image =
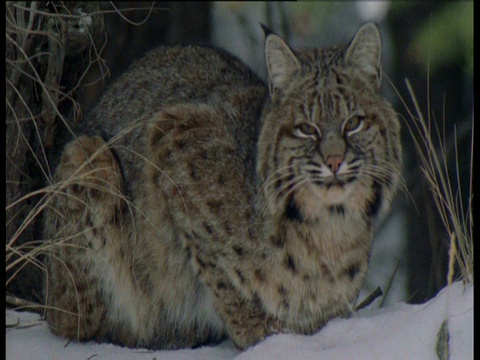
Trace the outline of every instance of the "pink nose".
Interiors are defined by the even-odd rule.
[[[343,157],[340,155],[334,155],[332,156],[328,156],[326,160],[327,164],[327,165],[333,173],[336,173],[341,165],[343,161]]]

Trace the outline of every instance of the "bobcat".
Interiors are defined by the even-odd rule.
[[[386,212],[399,182],[401,162],[400,127],[393,108],[379,93],[381,78],[381,41],[377,27],[369,22],[360,28],[348,46],[292,50],[280,37],[266,30],[265,56],[269,79],[268,88],[244,64],[223,51],[198,46],[157,48],[136,63],[107,90],[87,117],[82,133],[66,146],[55,174],[56,190],[46,211],[45,235],[52,243],[47,260],[46,319],[54,333],[80,340],[107,341],[135,348],[172,349],[218,342],[229,336],[241,350],[276,332],[308,333],[318,331],[331,317],[348,315],[367,269],[375,222]]]

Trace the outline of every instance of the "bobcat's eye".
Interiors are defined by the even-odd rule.
[[[319,136],[319,132],[316,126],[306,122],[305,122],[296,126],[294,131],[293,134],[298,137],[303,138],[316,138]]]
[[[363,129],[364,121],[364,116],[355,115],[350,118],[344,122],[343,127],[343,133],[348,136],[353,134]]]

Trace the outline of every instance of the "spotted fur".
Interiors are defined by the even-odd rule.
[[[378,30],[372,23],[364,25],[348,46],[292,50],[280,37],[270,32],[266,35],[265,54],[270,86],[266,87],[244,65],[224,52],[202,47],[158,48],[133,65],[103,96],[87,117],[84,134],[67,146],[55,176],[58,189],[45,214],[46,237],[53,243],[47,262],[47,320],[54,333],[81,340],[109,341],[132,347],[163,348],[191,347],[222,340],[228,334],[239,348],[245,348],[276,332],[310,333],[319,330],[331,317],[348,314],[350,304],[358,292],[367,268],[375,222],[386,212],[398,185],[401,162],[400,131],[394,110],[379,94],[381,46]]]

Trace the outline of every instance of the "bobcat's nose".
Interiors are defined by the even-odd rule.
[[[326,160],[327,164],[327,165],[334,174],[336,174],[343,161],[343,157],[340,155],[330,155],[332,156],[328,156]]]

